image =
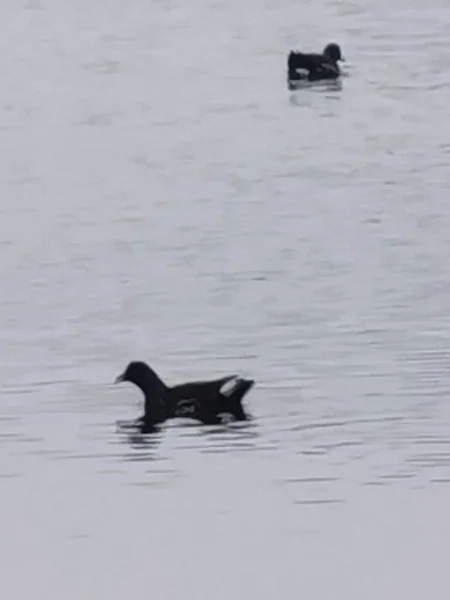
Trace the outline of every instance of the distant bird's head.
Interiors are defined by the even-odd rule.
[[[342,55],[340,46],[335,43],[330,43],[323,49],[323,54],[325,58],[333,62],[341,61],[346,62]]]
[[[138,387],[145,393],[147,393],[159,391],[165,387],[163,383],[156,373],[144,362],[138,361],[132,361],[127,366],[123,373],[116,378],[115,383],[125,382],[129,382],[134,384]]]

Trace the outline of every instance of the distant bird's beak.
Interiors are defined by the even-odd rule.
[[[342,62],[346,62],[346,59],[345,58],[341,56],[340,61]]]
[[[124,375],[123,373],[116,377],[116,378],[114,382],[114,384],[117,384],[124,381]]]

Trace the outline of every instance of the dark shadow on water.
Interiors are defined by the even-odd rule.
[[[126,434],[124,438],[129,445],[135,449],[140,450],[147,449],[145,450],[156,449],[160,445],[161,441],[161,435],[156,433],[145,434],[138,432],[134,432],[136,433]]]
[[[204,452],[224,452],[238,450],[254,450],[258,449],[257,441],[260,435],[257,423],[252,419],[242,422],[231,421],[216,425],[205,425],[191,419],[177,419],[167,426],[174,429],[179,433],[180,444],[176,446],[178,450],[189,449],[194,449]],[[158,460],[163,459],[157,451],[165,436],[167,427],[162,427],[150,433],[143,433],[134,421],[117,423],[117,432],[120,436],[121,442],[127,444],[136,454],[126,455],[125,460]]]
[[[179,420],[176,427],[181,431],[184,438],[189,437],[196,438],[200,437],[209,439],[224,436],[228,438],[254,438],[258,436],[258,424],[250,418],[245,421],[226,421],[217,425],[204,425],[195,421]]]
[[[232,422],[211,426],[206,426],[196,423],[183,423],[178,425],[180,432],[180,445],[178,445],[178,450],[189,449],[194,449],[204,453],[222,453],[247,450],[253,450],[265,449],[260,446],[260,433],[259,428],[256,422],[252,420],[242,422]]]
[[[335,81],[321,82],[315,82],[301,81],[293,88],[288,88],[290,92],[289,99],[290,104],[294,106],[305,106],[305,98],[301,93],[306,92],[320,93],[320,94],[333,92],[333,93],[342,91],[343,85],[341,80],[333,80]],[[327,97],[337,99],[339,96],[331,95]]]
[[[336,498],[331,498],[327,499],[313,499],[297,500],[294,502],[296,505],[311,506],[325,505],[334,504],[341,504],[344,502],[342,499]]]
[[[159,448],[163,437],[163,432],[161,427],[155,427],[151,432],[142,427],[138,420],[132,421],[119,421],[116,423],[117,431],[121,436],[121,440],[133,449],[139,451],[139,453],[131,456],[127,455],[125,460],[156,460],[160,458],[159,455],[155,454],[155,450]]]

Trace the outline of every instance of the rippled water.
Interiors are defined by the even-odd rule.
[[[446,517],[450,495],[450,286],[448,277],[450,153],[447,126],[449,7],[443,0],[383,2],[197,2],[30,0],[1,7],[0,202],[0,556],[2,588],[8,599],[112,599],[132,595],[169,600],[295,598],[346,600],[445,597],[449,528]],[[141,413],[139,391],[110,383],[130,359],[146,359],[168,383],[238,372],[257,381],[246,402],[254,418],[249,424],[210,428],[175,421],[152,439],[117,431],[115,422]],[[340,43],[348,60],[342,86],[317,86],[291,94],[286,90],[285,57],[290,47],[316,50],[332,39]]]

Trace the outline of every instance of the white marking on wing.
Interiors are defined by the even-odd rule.
[[[239,385],[240,385],[241,381],[238,377],[235,377],[230,380],[224,383],[220,389],[219,391],[223,396],[228,397],[236,390]]]

